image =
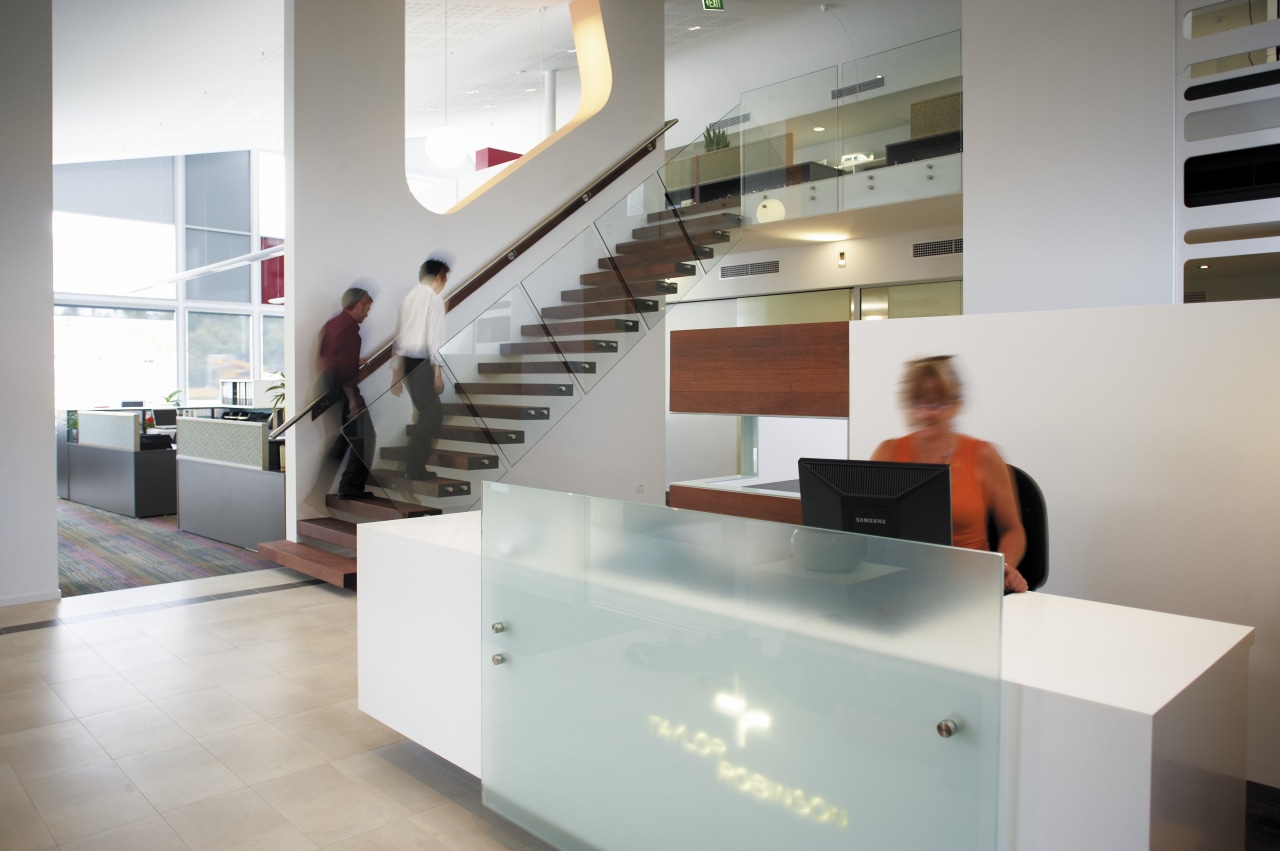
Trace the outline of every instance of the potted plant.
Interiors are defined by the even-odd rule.
[[[277,379],[276,383],[267,388],[267,392],[272,394],[271,399],[272,406],[271,427],[276,429],[283,421],[283,408],[286,397],[286,384],[284,371],[272,373]]]

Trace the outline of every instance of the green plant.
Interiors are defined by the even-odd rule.
[[[286,386],[285,375],[282,370],[271,374],[278,379],[276,383],[267,388],[267,392],[271,394],[272,412],[273,421],[278,420],[278,413],[283,407],[286,397]]]
[[[704,149],[708,152],[728,148],[730,145],[727,131],[723,129],[718,129],[708,126],[704,131]]]
[[[163,397],[163,401],[172,406],[177,407],[181,405],[182,401],[181,396],[183,392],[179,389],[171,392]]]

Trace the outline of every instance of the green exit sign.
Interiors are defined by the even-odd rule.
[[[702,6],[704,11],[724,11],[724,0],[702,0]]]

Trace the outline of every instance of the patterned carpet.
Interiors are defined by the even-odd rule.
[[[247,550],[180,531],[173,516],[137,519],[58,499],[59,583],[64,597],[268,568],[278,566]]]

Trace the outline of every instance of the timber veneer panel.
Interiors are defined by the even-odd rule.
[[[694,487],[674,484],[669,487],[667,503],[670,507],[776,522],[802,525],[801,503],[798,498],[784,497],[743,490],[724,490]]]
[[[670,355],[670,408],[672,412],[775,416],[849,417],[849,324],[845,322],[801,324],[672,331]]]

